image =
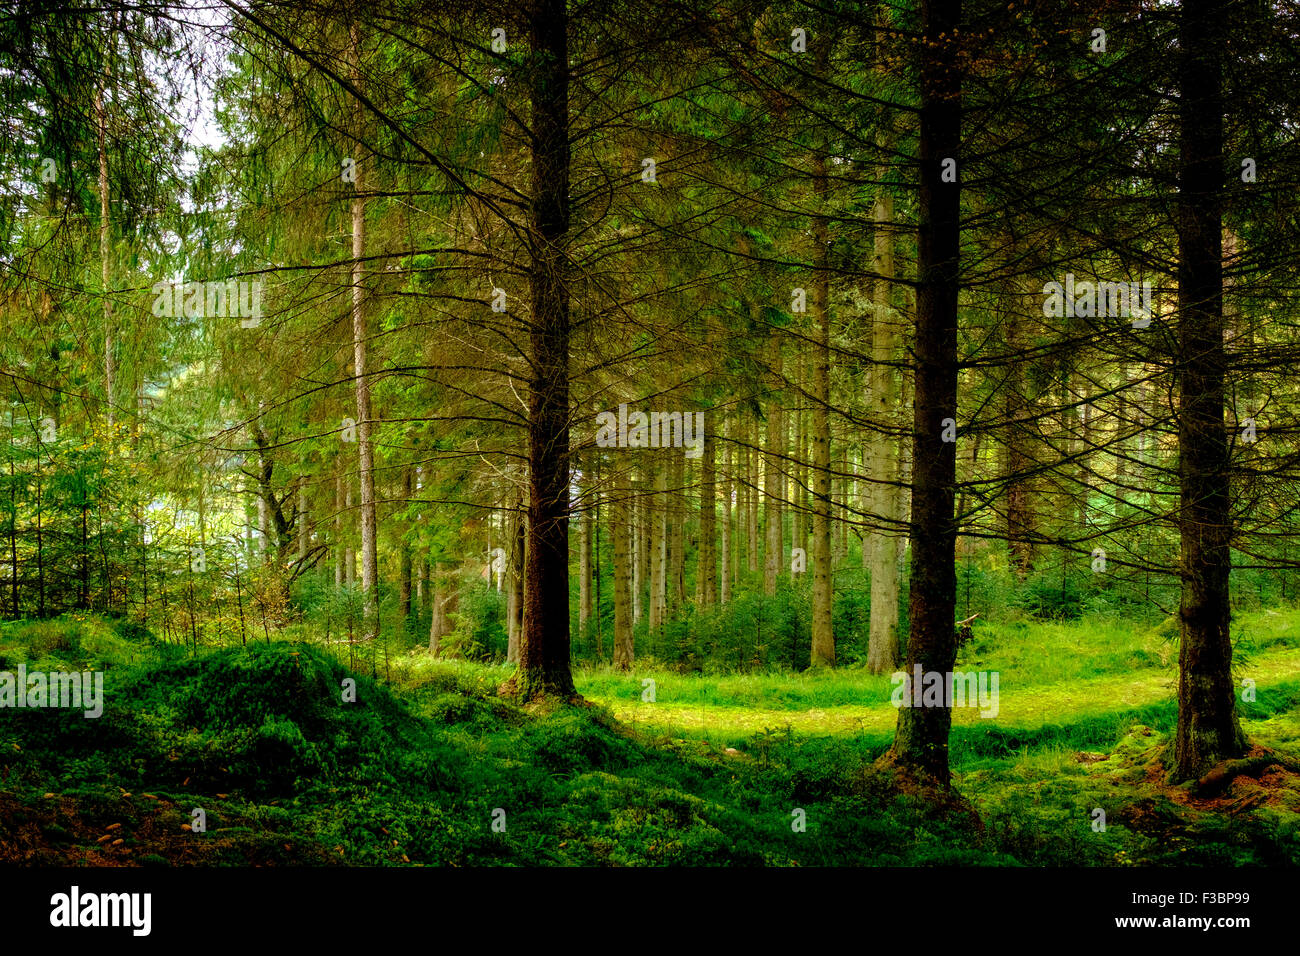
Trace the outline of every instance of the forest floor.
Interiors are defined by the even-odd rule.
[[[1254,698],[1238,701],[1245,729],[1261,759],[1221,788],[1170,787],[1161,758],[1175,719],[1176,644],[1169,624],[1148,628],[1103,621],[985,625],[962,653],[959,670],[999,672],[998,714],[956,709],[951,746],[954,783],[980,817],[950,818],[889,789],[865,769],[889,746],[896,717],[890,679],[853,668],[803,674],[685,675],[651,665],[623,674],[602,668],[577,671],[578,690],[597,707],[520,708],[495,696],[506,667],[432,659],[420,650],[390,660],[387,683],[349,671],[328,649],[285,641],[202,651],[128,638],[110,620],[79,616],[0,626],[0,670],[104,670],[104,716],[54,709],[0,709],[0,863],[78,865],[296,864],[929,865],[1300,865],[1300,778],[1268,755],[1300,756],[1300,610],[1278,609],[1239,614],[1235,620],[1237,680],[1254,680]],[[347,678],[356,680],[356,702],[343,702]]]

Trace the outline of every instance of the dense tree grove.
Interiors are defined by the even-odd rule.
[[[629,4],[608,0],[347,4],[300,0],[230,0],[218,11],[123,0],[73,9],[22,0],[0,17],[1,234],[0,613],[14,619],[93,611],[191,649],[300,636],[343,646],[352,664],[376,675],[403,653],[511,662],[508,696],[572,698],[574,662],[630,670],[647,660],[686,672],[861,667],[873,674],[952,672],[960,652],[958,622],[1015,608],[1046,619],[1128,607],[1175,618],[1180,645],[1172,776],[1188,780],[1249,748],[1236,711],[1231,609],[1293,598],[1300,581],[1300,395],[1290,373],[1300,358],[1297,11],[1293,2],[893,0],[826,7],[789,0]],[[902,707],[887,765],[948,785],[952,708]]]

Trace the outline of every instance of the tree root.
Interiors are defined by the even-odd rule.
[[[1258,747],[1250,755],[1237,759],[1227,760],[1215,766],[1197,781],[1194,790],[1200,796],[1217,794],[1226,788],[1239,776],[1258,777],[1261,772],[1273,765],[1278,765],[1291,772],[1300,775],[1300,762],[1271,750]]]

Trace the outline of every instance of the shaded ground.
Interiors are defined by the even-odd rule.
[[[968,802],[944,815],[921,800],[864,781],[864,770],[887,748],[895,715],[886,694],[867,704],[808,706],[881,690],[880,680],[847,670],[822,677],[760,675],[722,680],[658,673],[657,703],[641,702],[642,675],[579,674],[579,690],[635,721],[617,722],[602,707],[519,708],[494,696],[501,668],[410,657],[391,688],[351,673],[321,648],[288,643],[206,652],[192,659],[180,648],[140,647],[94,621],[35,630],[0,629],[0,669],[22,656],[35,665],[102,666],[107,672],[106,712],[98,721],[61,711],[0,711],[0,862],[33,865],[381,864],[386,865],[1295,865],[1300,862],[1300,781],[1293,769],[1261,759],[1213,793],[1166,784],[1160,757],[1175,716],[1160,655],[1145,654],[1144,665],[1056,689],[1013,669],[1003,675],[998,718],[960,717],[952,738],[954,783]],[[1242,704],[1243,724],[1251,739],[1290,760],[1300,731],[1297,647],[1281,631],[1249,652],[1259,700]],[[357,680],[357,703],[344,703],[338,688],[346,677]],[[207,832],[187,830],[195,806],[207,812]],[[699,714],[699,724],[659,722],[668,713]]]

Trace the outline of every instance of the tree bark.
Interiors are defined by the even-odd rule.
[[[377,565],[377,519],[374,484],[373,446],[371,439],[371,415],[370,384],[367,372],[368,333],[363,281],[366,240],[365,224],[364,173],[362,165],[358,163],[351,208],[352,258],[351,276],[354,378],[357,410],[357,439],[359,463],[361,549],[363,608],[363,640],[373,640],[379,636]],[[360,44],[359,29],[354,22],[351,29],[352,81],[360,85]],[[356,106],[358,131],[362,124],[363,108],[359,102]]]
[[[523,635],[525,596],[525,574],[527,539],[527,528],[521,500],[511,512],[509,518],[508,558],[509,586],[507,605],[508,625],[508,642],[507,663],[517,664],[519,655],[519,645]]]
[[[814,168],[814,189],[817,211],[813,221],[814,254],[818,266],[814,304],[816,343],[813,369],[812,450],[812,566],[813,570],[811,666],[833,666],[835,662],[835,643],[832,624],[833,595],[831,530],[830,415],[830,303],[829,238],[827,221],[823,215],[827,194],[827,181],[824,156],[817,155]]]
[[[412,611],[413,559],[409,535],[410,527],[408,522],[404,520],[399,545],[399,602],[404,623],[410,619]],[[403,504],[408,507],[413,495],[413,477],[411,465],[407,465],[402,470],[403,486]]]
[[[630,553],[629,566],[630,572],[631,625],[634,629],[640,622],[644,613],[643,598],[645,591],[645,579],[643,571],[647,564],[644,560],[644,548],[642,531],[645,517],[645,510],[642,501],[632,496],[632,491],[630,485],[627,489],[629,498],[626,504]]]
[[[809,445],[806,415],[803,408],[806,394],[815,394],[815,389],[810,389],[808,364],[805,360],[805,350],[816,349],[817,345],[801,343],[796,350],[795,381],[796,406],[790,414],[789,430],[793,444],[790,456],[793,460],[790,466],[791,478],[790,484],[791,498],[790,508],[791,520],[791,550],[797,547],[807,548],[811,515],[810,500],[810,471],[806,454]],[[815,327],[811,337],[815,343],[817,332]],[[817,306],[815,302],[813,308],[815,318]]]
[[[1032,569],[1034,550],[1031,538],[1034,530],[1034,518],[1031,502],[1031,480],[1028,473],[1033,460],[1028,450],[1032,438],[1030,419],[1033,411],[1027,394],[1025,363],[1013,359],[1007,370],[1007,377],[1003,393],[1003,416],[1001,477],[1004,490],[1003,534],[1007,547],[1009,566],[1023,580]],[[1004,313],[1006,324],[1006,345],[1008,353],[1013,355],[1023,350],[1023,318],[1018,297],[1009,295],[1010,302]]]
[[[765,540],[764,563],[764,593],[770,596],[776,593],[777,579],[784,561],[783,502],[786,490],[785,471],[786,464],[781,458],[784,451],[784,414],[779,405],[779,396],[783,380],[783,360],[782,345],[779,332],[774,332],[770,344],[773,394],[769,400],[766,441],[767,455],[765,482]]]
[[[881,526],[864,535],[864,550],[870,575],[871,596],[867,668],[874,675],[895,669],[898,659],[899,552],[901,540],[896,531],[902,519],[902,491],[899,485],[901,452],[889,432],[873,432],[864,451],[868,459],[867,509]],[[877,275],[873,289],[872,364],[870,401],[877,427],[892,427],[898,424],[898,372],[889,364],[897,360],[900,342],[899,326],[891,307],[894,272],[894,200],[889,188],[881,188],[874,207],[874,270]]]
[[[436,657],[440,655],[440,640],[446,633],[444,582],[443,574],[435,567],[432,573],[433,582],[432,587],[431,613],[429,647],[429,652]]]
[[[571,696],[575,694],[570,665],[568,565],[569,456],[569,359],[570,307],[565,246],[570,224],[569,172],[570,159],[568,103],[569,96],[568,14],[566,0],[536,0],[528,16],[533,67],[531,79],[532,133],[531,139],[532,181],[529,230],[531,319],[531,374],[528,423],[529,511],[524,634],[513,691],[524,700],[543,695]]]
[[[116,371],[112,322],[111,283],[110,202],[107,153],[106,114],[102,88],[97,86],[94,93],[94,106],[97,130],[98,178],[100,198],[100,214],[99,239],[101,262],[101,290],[104,327],[104,360],[106,411],[107,423],[111,434],[115,420],[114,397]]]
[[[634,654],[631,606],[631,558],[630,538],[634,531],[629,519],[630,503],[629,488],[625,470],[620,470],[617,474],[609,509],[613,549],[614,579],[614,664],[617,669],[624,671],[630,670]]]
[[[721,578],[719,600],[722,605],[726,605],[731,600],[732,578],[734,571],[733,540],[733,518],[732,495],[734,485],[732,479],[732,466],[734,446],[730,440],[733,430],[733,426],[730,420],[725,420],[721,470],[722,475],[721,488],[721,499],[722,511],[720,519],[721,531]]]
[[[1224,343],[1222,217],[1224,199],[1223,28],[1229,17],[1224,0],[1184,0],[1181,9],[1179,235],[1178,295],[1179,301],[1179,404],[1181,581],[1178,716],[1174,747],[1173,777],[1177,780],[1197,779],[1214,763],[1243,754],[1246,743],[1238,718],[1231,671],[1230,590],[1232,523],[1228,471],[1230,463],[1225,424],[1225,386],[1227,359]]]
[[[907,649],[906,670],[910,677],[918,665],[923,672],[951,673],[955,657],[955,551],[954,490],[956,475],[956,442],[943,441],[944,419],[957,418],[957,348],[960,234],[960,171],[956,182],[942,182],[943,159],[961,160],[961,72],[954,64],[962,0],[922,0],[921,17],[926,53],[920,68],[919,205],[913,430],[912,555],[909,604],[911,629]],[[947,750],[952,714],[946,700],[938,706],[900,707],[895,739],[886,761],[914,776],[931,777],[944,788],[951,784]]]
[[[759,568],[760,547],[758,529],[758,509],[760,458],[758,447],[759,433],[757,420],[747,416],[744,418],[746,447],[743,454],[743,472],[745,476],[745,483],[747,503],[746,550],[746,566],[749,572],[757,572]]]
[[[585,640],[593,613],[593,516],[596,503],[596,490],[593,482],[589,481],[584,497],[583,510],[580,518],[579,561],[579,637]]]
[[[352,545],[354,536],[352,527],[354,500],[353,488],[350,476],[345,476],[345,509],[348,519],[345,523],[345,532],[347,536],[347,546],[345,550],[345,584],[349,589],[354,587],[356,583],[356,553]]]
[[[703,607],[710,607],[717,603],[717,510],[716,442],[712,427],[712,412],[706,412],[701,463],[700,504],[700,522],[697,575],[700,597],[699,604]]]
[[[661,462],[655,460],[653,466],[654,493],[649,511],[651,526],[651,547],[650,602],[648,627],[650,634],[656,635],[662,630],[666,616],[668,563],[667,559],[668,517],[665,489],[666,485],[665,472]]]
[[[344,540],[344,528],[343,519],[345,504],[343,485],[344,479],[341,468],[336,468],[335,482],[334,547],[334,583],[336,589],[343,588],[345,580],[344,564],[347,557],[347,551]]]

